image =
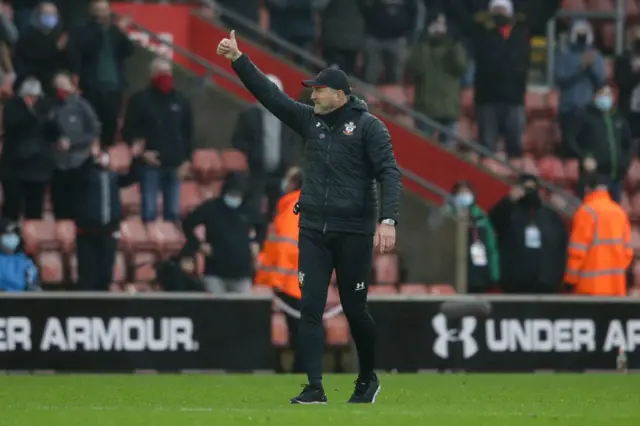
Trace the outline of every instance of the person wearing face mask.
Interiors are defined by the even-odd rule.
[[[544,31],[547,21],[553,16],[560,5],[560,0],[531,0],[524,3],[516,4],[511,0],[488,0],[488,9],[472,9],[470,2],[449,0],[442,3],[446,10],[450,21],[457,25],[471,43],[475,61],[474,91],[475,115],[478,124],[479,142],[492,151],[496,151],[499,138],[504,137],[508,156],[514,158],[520,157],[522,153],[522,140],[526,122],[524,105],[531,53],[531,35]],[[487,1],[476,3],[486,5]]]
[[[461,180],[456,183],[452,190],[455,205],[450,208],[457,212],[460,219],[465,220],[468,225],[468,293],[485,293],[497,286],[500,280],[500,256],[493,227],[488,217],[476,203],[473,189],[468,181]]]
[[[593,102],[576,116],[575,130],[571,135],[570,141],[573,150],[581,161],[581,175],[587,172],[597,172],[609,177],[609,187],[611,198],[615,201],[620,202],[621,196],[621,183],[624,179],[634,155],[636,147],[632,140],[630,128],[627,120],[615,109],[613,89],[609,86],[605,85],[596,92],[593,98]],[[584,194],[584,182],[581,178],[578,183],[577,191],[581,199]]]
[[[563,276],[567,242],[567,232],[564,222],[557,212],[543,203],[539,191],[538,178],[524,173],[510,192],[489,211],[490,220],[496,232],[500,257],[501,272],[500,277],[500,289],[506,293],[533,294],[555,293],[560,290]]]
[[[77,78],[79,87],[85,97],[94,108],[102,125],[100,140],[103,148],[113,145],[115,141],[119,115],[122,106],[123,94],[126,84],[124,68],[125,61],[133,52],[134,46],[126,32],[131,22],[131,17],[124,17],[118,21],[114,19],[108,0],[94,0],[90,6],[92,19],[84,25],[78,27],[71,33],[69,41],[69,54],[70,68]]]
[[[299,168],[292,167],[282,182],[284,196],[278,201],[277,212],[262,250],[258,258],[258,265],[254,281],[257,284],[274,287],[275,297],[295,311],[300,312],[301,292],[298,277],[298,252],[299,217],[296,210],[296,205],[300,198],[302,182],[302,175]],[[300,373],[304,371],[302,367],[300,357],[296,356],[297,352],[298,332],[300,319],[287,313],[286,317],[290,348],[294,353],[293,373]]]
[[[123,131],[124,140],[131,144],[141,140],[145,142],[146,148],[143,158],[145,165],[142,172],[141,185],[142,208],[141,215],[144,222],[156,221],[158,193],[162,192],[165,221],[176,222],[179,218],[180,188],[180,180],[189,173],[193,147],[193,120],[190,101],[173,86],[172,64],[163,58],[156,58],[150,65],[150,85],[132,95],[127,108]]]
[[[82,291],[108,291],[111,282],[116,250],[119,242],[120,221],[124,218],[120,190],[137,182],[140,174],[140,157],[144,149],[144,143],[138,143],[132,149],[133,160],[129,171],[125,174],[110,171],[110,158],[107,152],[101,151],[98,144],[93,145],[91,154],[79,168],[73,171],[73,177],[75,181],[73,198],[75,203],[72,216],[76,226],[76,247],[78,267],[78,289]]]
[[[428,37],[412,49],[407,66],[408,78],[414,83],[415,91],[414,109],[431,118],[436,122],[452,132],[461,113],[460,83],[467,66],[467,55],[464,46],[458,41],[448,35],[446,18],[442,15],[428,26]],[[439,140],[443,143],[453,143],[449,135],[444,132],[434,128],[423,120],[416,120],[415,124],[417,128],[431,136],[439,132]]]
[[[570,43],[568,47],[558,52],[556,56],[555,80],[560,90],[560,101],[558,109],[558,118],[562,134],[562,157],[575,157],[576,153],[571,149],[569,137],[571,133],[571,128],[575,123],[575,115],[591,103],[593,93],[606,82],[604,59],[599,51],[593,45],[593,29],[587,21],[579,20],[573,23],[570,34]]]
[[[0,175],[4,195],[3,216],[16,222],[23,214],[25,219],[42,219],[45,189],[52,177],[54,166],[54,152],[48,130],[48,115],[52,107],[51,100],[43,96],[40,82],[31,77],[24,80],[18,92],[18,96],[11,99],[6,103],[2,113],[4,128],[4,142],[0,160]]]
[[[249,175],[243,172],[232,172],[227,175],[220,198],[206,200],[183,218],[182,226],[187,242],[185,246],[193,253],[200,251],[205,257],[204,284],[209,292],[218,294],[227,292],[244,293],[250,292],[254,273],[254,265],[259,248],[255,242],[255,232],[251,211],[247,208],[245,200],[249,184]],[[200,241],[193,230],[200,225],[205,225],[205,241]]]
[[[633,29],[628,51],[617,57],[614,66],[614,81],[619,93],[618,110],[627,120],[630,126],[631,133],[634,140],[640,139],[640,26]]]
[[[21,239],[17,224],[4,218],[0,218],[0,272],[0,292],[13,292],[34,291],[39,290],[39,273],[37,268],[31,259],[23,252],[19,250]]]
[[[72,219],[75,202],[73,198],[75,181],[74,173],[91,155],[91,146],[97,142],[100,134],[100,124],[92,107],[84,98],[79,95],[68,74],[61,72],[54,77],[54,87],[56,91],[56,100],[52,111],[49,129],[51,141],[55,141],[55,160],[56,168],[53,174],[51,192],[54,215],[57,220]]]
[[[29,76],[34,76],[42,83],[44,92],[49,96],[53,97],[55,93],[53,86],[54,75],[59,71],[67,66],[66,58],[68,37],[60,21],[57,8],[52,2],[42,2],[33,14],[31,23],[18,40],[15,50],[14,63],[17,76],[16,87],[20,87],[23,80]]]

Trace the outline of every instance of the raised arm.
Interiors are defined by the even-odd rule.
[[[299,134],[303,134],[304,123],[311,119],[313,115],[313,108],[304,104],[295,101],[282,91],[257,68],[248,57],[239,51],[235,35],[235,31],[231,31],[230,38],[222,40],[218,46],[217,53],[232,61],[232,67],[245,86],[256,98],[266,108],[288,126]]]

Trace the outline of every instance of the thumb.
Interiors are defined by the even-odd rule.
[[[230,35],[230,39],[235,42],[236,41],[235,34],[235,30],[231,30]]]

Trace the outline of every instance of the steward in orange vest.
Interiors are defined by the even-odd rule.
[[[258,259],[258,268],[255,279],[255,284],[268,285],[274,288],[276,297],[293,311],[285,312],[287,321],[290,347],[296,352],[296,347],[298,332],[301,293],[298,278],[298,237],[299,231],[296,207],[300,196],[302,179],[301,171],[297,168],[292,168],[284,178],[283,185],[285,194],[279,200],[273,222],[270,226],[268,235]],[[296,355],[294,362],[294,372],[304,372],[299,363],[299,359]],[[290,315],[294,310],[298,315]]]
[[[633,251],[631,247],[631,230],[628,216],[621,206],[612,200],[607,189],[607,179],[603,176],[588,176],[587,181],[587,193],[583,203],[574,216],[568,251],[568,258],[564,281],[570,286],[575,294],[599,296],[627,296],[626,273],[633,258]]]

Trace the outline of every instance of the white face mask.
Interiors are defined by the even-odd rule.
[[[466,208],[472,205],[474,201],[474,195],[468,192],[464,192],[459,194],[455,197],[456,203],[459,207],[463,207]]]
[[[227,195],[223,195],[223,200],[228,207],[234,209],[239,208],[243,201],[242,197]]]

